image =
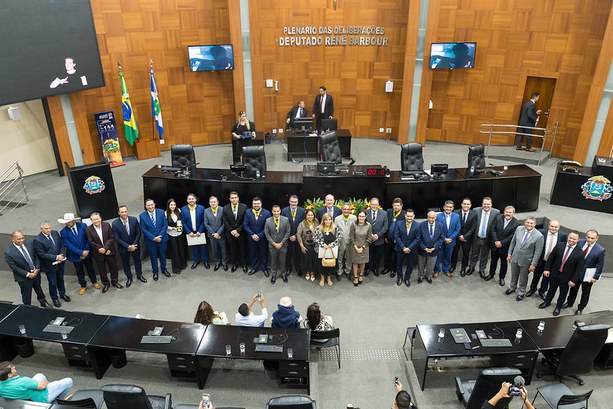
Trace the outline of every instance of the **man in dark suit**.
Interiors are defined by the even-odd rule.
[[[204,217],[205,210],[204,206],[197,204],[197,197],[191,192],[187,197],[187,205],[181,208],[181,213],[182,225],[186,235],[193,237],[199,237],[206,234],[206,230],[205,226]],[[203,262],[205,268],[209,269],[210,267],[206,244],[199,244],[197,245],[191,245],[192,257],[193,263],[191,267],[194,270],[200,262]]]
[[[418,268],[419,272],[418,283],[421,283],[424,278],[431,285],[438,252],[441,248],[444,238],[443,234],[444,230],[442,224],[436,220],[437,213],[431,210],[427,215],[427,221],[420,223],[419,228],[419,237]]]
[[[537,116],[541,114],[541,110],[536,110],[535,103],[539,100],[540,96],[538,92],[533,92],[531,95],[531,99],[522,106],[519,123],[518,133],[516,140],[516,150],[523,150],[522,145],[522,137],[525,136],[526,140],[526,151],[534,152],[536,150],[531,147],[531,138],[532,129],[524,128],[525,127],[535,127]],[[527,135],[520,135],[525,134]]]
[[[342,214],[341,209],[335,205],[335,197],[331,194],[327,194],[324,200],[325,206],[318,209],[317,212],[317,217],[320,222],[324,214],[327,213],[331,215],[333,221],[338,216]]]
[[[138,220],[134,217],[128,215],[128,208],[125,204],[118,207],[118,218],[112,222],[112,229],[115,241],[117,242],[124,272],[127,278],[126,287],[130,287],[132,283],[133,278],[130,265],[130,257],[132,257],[137,278],[141,282],[145,283],[148,281],[143,276],[141,260],[140,245],[141,232]]]
[[[491,237],[492,241],[491,248],[491,258],[489,274],[484,279],[488,281],[494,278],[496,271],[498,262],[500,262],[499,285],[504,287],[507,270],[507,256],[510,243],[517,228],[520,224],[518,220],[514,217],[516,209],[512,206],[506,206],[503,214],[497,216],[493,223],[491,231]]]
[[[41,231],[33,241],[34,252],[35,252],[40,261],[40,268],[47,276],[49,287],[50,296],[55,307],[62,307],[58,297],[67,302],[72,300],[66,293],[64,282],[64,266],[66,249],[59,233],[53,229],[48,221],[43,221],[40,226]]]
[[[455,270],[458,260],[459,251],[462,251],[461,267],[460,276],[465,277],[467,268],[468,268],[470,251],[473,239],[476,235],[477,223],[477,215],[471,208],[472,204],[470,198],[463,198],[460,209],[454,211],[460,216],[460,233],[457,239],[457,243],[452,254],[450,273]]]
[[[584,271],[584,264],[585,260],[584,255],[581,249],[577,244],[579,240],[579,234],[576,232],[569,232],[567,239],[567,243],[560,243],[556,245],[545,266],[544,276],[550,276],[550,285],[544,302],[539,305],[540,309],[546,308],[551,302],[558,288],[560,289],[560,293],[553,314],[555,316],[559,315],[568,293],[569,287],[575,286]]]
[[[149,253],[152,267],[152,274],[154,282],[158,280],[158,258],[159,260],[159,266],[162,272],[166,277],[170,278],[171,274],[167,271],[166,252],[168,240],[168,232],[167,234],[168,223],[164,211],[155,207],[155,203],[153,199],[147,199],[145,202],[145,211],[141,212],[139,216],[141,230],[145,244]]]
[[[302,277],[302,273],[300,265],[301,251],[296,235],[298,226],[304,219],[306,213],[304,208],[298,206],[299,199],[297,195],[291,195],[289,199],[289,206],[284,207],[281,212],[282,215],[288,218],[290,225],[290,234],[287,251],[285,266],[285,270],[288,276],[293,271],[297,272],[298,277]]]
[[[86,228],[86,233],[93,253],[93,257],[96,262],[103,285],[102,290],[103,293],[107,292],[111,285],[119,289],[124,287],[118,283],[118,271],[116,259],[116,248],[111,225],[107,222],[103,222],[99,213],[93,212],[90,217],[92,224]],[[112,279],[109,281],[106,271],[107,265]]]
[[[379,208],[379,202],[378,198],[374,197],[370,199],[369,209],[366,212],[367,222],[371,224],[372,229],[371,242],[369,252],[369,261],[365,275],[366,277],[370,271],[377,277],[379,276],[379,272],[378,272],[381,260],[383,256],[384,239],[388,228],[388,224],[387,213],[383,210]]]
[[[78,220],[81,220],[72,213],[65,213],[63,218],[58,219],[59,223],[65,224],[65,227],[60,231],[60,235],[66,248],[68,260],[72,262],[75,268],[79,284],[80,284],[79,294],[84,295],[87,290],[87,284],[85,278],[85,269],[94,288],[100,289],[101,287],[97,280],[96,274],[93,264],[93,258],[90,252],[90,246],[86,234],[86,225]]]
[[[21,231],[14,231],[12,234],[12,244],[7,247],[4,254],[7,265],[11,268],[15,280],[20,287],[22,302],[25,305],[31,305],[31,298],[32,288],[36,293],[38,301],[42,307],[49,308],[53,308],[48,303],[41,285],[40,270],[40,262],[35,252],[32,243],[25,243],[25,237]]]
[[[246,236],[244,232],[244,218],[247,210],[247,206],[239,201],[239,197],[237,191],[231,191],[229,197],[230,203],[223,207],[223,217],[224,229],[226,233],[227,244],[229,251],[229,260],[233,265],[230,272],[234,272],[241,266],[246,274],[248,270],[247,263],[247,249]]]
[[[437,257],[433,277],[437,278],[439,273],[442,271],[447,277],[452,278],[452,272],[450,271],[451,265],[451,259],[454,248],[456,244],[456,239],[460,232],[461,224],[459,215],[453,212],[454,204],[452,200],[446,200],[443,207],[444,211],[438,214],[436,220],[442,224],[444,231],[443,230],[444,240]]]
[[[565,243],[567,238],[567,234],[559,231],[560,229],[560,223],[556,220],[550,220],[547,229],[539,229],[539,232],[544,236],[544,245],[542,253],[532,278],[529,291],[526,293],[526,297],[529,297],[537,291],[539,280],[541,280],[541,284],[537,294],[544,300],[548,289],[549,281],[549,277],[542,277],[546,262],[552,251],[558,243]]]
[[[209,207],[205,209],[204,218],[204,222],[211,247],[212,253],[211,261],[214,263],[214,271],[216,271],[223,265],[224,271],[228,271],[228,261],[226,241],[226,236],[224,230],[222,211],[219,207],[219,202],[216,196],[211,196],[209,199]]]
[[[303,118],[308,117],[308,109],[305,108],[305,104],[304,100],[299,100],[297,105],[295,106],[288,112],[287,117],[286,123],[290,126],[292,125],[293,121],[293,119],[298,118]]]
[[[287,217],[281,215],[281,207],[275,204],[272,208],[272,216],[267,219],[265,223],[265,237],[268,243],[268,247],[271,261],[271,266],[272,272],[271,283],[275,284],[277,275],[281,276],[282,280],[286,283],[288,282],[288,274],[285,268],[285,260],[287,253],[287,246],[291,230],[289,220]]]
[[[471,246],[469,266],[467,276],[473,273],[478,262],[479,273],[480,277],[485,278],[485,271],[490,253],[490,248],[491,236],[490,232],[491,226],[496,217],[501,212],[497,209],[492,207],[492,199],[489,197],[484,197],[482,201],[482,206],[473,209],[477,216],[477,222],[476,233]]]
[[[318,131],[321,129],[321,120],[324,119],[332,118],[334,114],[334,106],[332,96],[328,95],[327,92],[326,87],[322,85],[319,89],[319,95],[315,99],[313,107],[313,112],[312,117],[316,119],[316,124]]]
[[[390,278],[394,278],[396,275],[397,260],[396,259],[397,254],[395,246],[395,234],[396,224],[402,224],[405,220],[405,215],[403,209],[403,202],[401,198],[397,197],[392,200],[392,208],[386,210],[387,215],[388,229],[384,238],[384,269],[383,274],[390,273]]]
[[[252,268],[247,275],[253,275],[261,270],[264,272],[265,277],[269,277],[269,272],[267,263],[268,245],[265,235],[265,227],[266,221],[271,215],[270,211],[262,208],[262,200],[258,197],[252,198],[252,208],[245,213],[244,225],[244,229],[247,235],[247,241],[249,246]]]
[[[396,263],[397,285],[399,286],[404,282],[407,287],[410,287],[410,278],[416,257],[416,253],[419,246],[419,227],[420,223],[414,220],[415,215],[413,209],[408,209],[405,213],[405,223],[397,222],[394,232],[396,252]],[[406,261],[407,266],[403,273],[403,263]]]
[[[605,256],[605,248],[597,242],[599,237],[598,231],[591,229],[586,232],[585,240],[579,241],[577,245],[584,254],[584,268],[579,278],[581,281],[580,285],[571,286],[568,297],[562,308],[568,308],[573,306],[580,286],[582,292],[580,301],[578,305],[578,309],[575,311],[575,315],[581,315],[584,308],[587,306],[592,286],[600,279],[604,264]]]

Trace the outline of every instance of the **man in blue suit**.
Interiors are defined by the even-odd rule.
[[[297,241],[296,235],[298,226],[304,219],[306,213],[304,208],[298,206],[299,199],[297,195],[291,195],[289,199],[289,206],[283,208],[280,215],[287,217],[290,223],[290,234],[286,259],[285,271],[288,276],[292,271],[296,271],[298,276],[301,277],[302,273],[300,265],[301,249]]]
[[[571,288],[567,299],[561,308],[567,308],[572,307],[576,299],[580,287],[582,292],[580,301],[578,305],[578,309],[575,311],[575,315],[581,315],[584,308],[587,306],[592,286],[600,279],[604,264],[605,256],[605,248],[597,242],[599,237],[598,231],[594,229],[590,229],[586,233],[585,239],[579,241],[577,245],[584,255],[584,262],[583,269],[579,278],[581,281]]]
[[[419,272],[418,283],[421,283],[424,277],[428,283],[432,284],[432,277],[436,263],[436,258],[444,240],[443,232],[444,228],[442,224],[436,220],[437,214],[433,210],[427,213],[427,221],[419,224],[419,237],[418,268]]]
[[[137,218],[128,215],[128,208],[125,204],[118,207],[118,213],[119,217],[112,224],[112,229],[115,241],[117,242],[124,272],[127,278],[126,287],[130,287],[132,283],[133,278],[130,265],[130,256],[133,260],[138,281],[145,283],[148,281],[143,276],[141,260],[140,245],[141,231]]]
[[[401,224],[405,219],[405,215],[403,209],[403,202],[401,198],[397,197],[392,200],[392,208],[387,209],[388,229],[385,236],[384,255],[384,269],[383,274],[390,273],[390,278],[394,278],[396,275],[395,270],[397,262],[396,259],[395,233],[396,229],[396,224]]]
[[[461,225],[461,221],[460,217],[457,213],[453,212],[454,208],[454,203],[450,199],[444,202],[443,210],[445,210],[437,215],[436,220],[442,224],[443,228],[443,234],[444,238],[443,243],[437,257],[433,278],[437,278],[439,273],[442,271],[446,276],[450,278],[452,277],[451,266],[451,260],[454,248],[456,244],[456,239],[460,233]]]
[[[317,217],[320,222],[324,214],[327,213],[331,215],[333,221],[338,216],[342,214],[341,209],[335,205],[335,197],[331,194],[327,194],[324,201],[325,205],[317,210]]]
[[[206,231],[211,245],[212,255],[212,261],[214,264],[214,271],[217,271],[223,264],[224,271],[228,271],[228,260],[224,226],[222,214],[223,210],[219,206],[218,198],[212,195],[209,199],[209,203],[210,207],[205,209],[204,216],[204,222]]]
[[[41,270],[47,275],[49,286],[49,292],[55,307],[61,307],[58,297],[67,302],[72,300],[66,293],[64,282],[64,266],[66,249],[59,233],[53,229],[48,221],[43,221],[40,226],[41,231],[33,241],[34,250],[40,261]]]
[[[252,208],[246,211],[244,221],[244,229],[247,235],[247,240],[249,247],[252,264],[252,268],[247,275],[253,275],[261,269],[264,273],[265,277],[269,277],[269,273],[267,264],[268,242],[265,237],[265,226],[266,220],[273,215],[269,211],[262,208],[262,200],[258,197],[252,198]]]
[[[81,219],[77,217],[72,213],[65,213],[63,218],[58,219],[59,223],[65,224],[65,227],[60,231],[60,235],[66,248],[68,260],[72,262],[75,268],[79,284],[80,284],[79,294],[84,295],[87,289],[87,284],[85,278],[85,269],[87,271],[88,276],[95,289],[100,289],[101,287],[97,280],[93,264],[93,258],[90,252],[90,246],[86,234],[87,227],[84,223],[77,221]]]
[[[31,294],[33,288],[36,292],[37,298],[41,306],[47,308],[52,308],[47,301],[41,286],[40,269],[40,262],[31,243],[25,243],[25,237],[21,231],[14,231],[12,234],[12,245],[9,245],[5,251],[5,260],[13,272],[14,278],[20,287],[22,302],[25,305],[31,305]]]
[[[379,199],[375,197],[370,199],[369,209],[366,212],[367,222],[371,224],[372,228],[371,242],[369,250],[369,260],[366,273],[363,275],[367,276],[369,272],[372,272],[374,276],[379,277],[379,272],[378,271],[383,254],[384,246],[384,241],[385,235],[388,229],[388,224],[387,213],[379,207]]]
[[[395,224],[394,233],[396,253],[396,263],[397,285],[400,286],[404,282],[407,287],[410,287],[410,278],[415,260],[416,254],[419,244],[419,227],[420,223],[414,220],[415,215],[413,209],[408,209],[405,213],[405,224],[398,221]],[[404,275],[402,267],[405,261],[407,266]]]
[[[159,260],[159,266],[162,272],[166,277],[170,278],[171,274],[167,270],[166,255],[166,251],[168,239],[167,229],[168,225],[164,211],[155,207],[155,203],[153,199],[147,199],[145,202],[145,210],[140,215],[140,225],[142,233],[144,237],[145,244],[150,255],[152,267],[152,273],[154,281],[158,281],[158,258]]]
[[[181,216],[184,232],[185,230],[186,235],[193,237],[199,237],[205,233],[206,227],[205,229],[204,216],[205,210],[204,206],[197,204],[197,197],[191,192],[187,197],[187,202],[188,204],[181,209]],[[205,243],[200,245],[192,245],[191,247],[193,263],[191,267],[194,270],[200,262],[203,262],[206,269],[210,268],[206,245]]]

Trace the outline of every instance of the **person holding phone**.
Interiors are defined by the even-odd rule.
[[[394,383],[395,388],[397,392],[396,396],[392,404],[392,409],[418,409],[416,405],[412,401],[410,394],[404,389],[402,384],[396,376]]]
[[[491,398],[487,401],[482,404],[481,409],[486,409],[495,408],[498,403],[501,399],[507,398],[511,398],[511,395],[509,393],[509,388],[513,385],[508,382],[503,382],[499,391]],[[520,391],[520,396],[526,409],[535,409],[531,403],[527,398],[528,391],[524,386],[519,387]]]

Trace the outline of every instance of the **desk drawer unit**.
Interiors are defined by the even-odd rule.
[[[91,367],[91,359],[85,345],[69,344],[64,343],[62,345],[65,355],[71,366]]]
[[[307,362],[303,361],[279,361],[279,375],[283,383],[293,383],[308,384],[309,370],[309,366]]]
[[[195,367],[194,356],[187,355],[173,354],[166,354],[167,358],[169,367],[173,376],[184,376],[188,374],[195,374]]]

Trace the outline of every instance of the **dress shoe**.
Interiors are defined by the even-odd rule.
[[[223,270],[227,272],[229,268],[227,264],[224,264],[223,266]]]
[[[260,270],[257,269],[251,269],[248,273],[249,276],[251,276],[255,274]]]
[[[115,283],[113,284],[112,285],[112,286],[118,289],[122,289],[123,287],[124,286],[119,283]]]
[[[410,283],[409,279],[406,279],[404,282],[407,287],[410,287]]]
[[[205,269],[210,269],[210,265],[209,262],[205,262],[204,265]]]
[[[470,276],[471,275],[472,275],[475,270],[473,266],[472,268],[470,268],[466,271],[466,275]]]
[[[276,278],[274,275],[271,279],[271,284],[275,284],[276,280]]]
[[[375,277],[379,277],[379,272],[375,269],[376,270],[372,270],[372,272]]]
[[[128,278],[126,282],[126,286],[127,288],[131,287],[133,279],[132,281],[132,278]]]
[[[60,298],[66,302],[71,302],[71,298],[68,295],[64,294],[65,295],[60,295]]]
[[[222,265],[215,265],[214,267],[214,271],[218,271],[221,266]]]
[[[41,306],[41,307],[49,309],[53,309],[53,307],[46,301],[45,301],[40,304]]]
[[[556,307],[553,312],[554,317],[555,316],[558,316],[559,315],[561,311],[560,308]]]
[[[488,275],[484,277],[485,282],[486,281],[489,281],[494,278],[495,275],[493,274],[488,274]]]
[[[426,277],[426,281],[430,284],[432,284],[432,280],[431,277]]]
[[[379,274],[383,275],[387,275],[389,272],[389,270],[387,269],[385,269]]]
[[[59,300],[56,299],[52,301],[54,307],[61,308],[61,304]]]
[[[453,277],[451,272],[445,272],[447,273],[443,273],[446,277],[451,278]]]
[[[550,304],[551,303],[543,302],[542,303],[538,305],[538,306],[539,309],[543,309],[549,306]]]
[[[340,282],[342,278],[342,274],[337,274],[336,277],[336,281],[339,282]]]
[[[171,274],[167,271],[162,271],[162,274],[167,277],[170,278],[171,276]]]
[[[392,279],[396,277],[396,273],[393,271],[391,271],[390,274],[390,278],[392,278]]]
[[[147,279],[142,276],[138,276],[137,278],[140,282],[145,283],[147,283]]]
[[[422,277],[419,277],[417,281],[419,285],[420,284],[421,284],[423,280],[422,281]]]
[[[509,295],[515,292],[515,290],[509,289],[508,288],[505,292],[505,295]]]
[[[520,146],[521,147],[516,147],[516,150],[524,150],[524,148]]]
[[[572,307],[572,304],[568,304],[568,302],[564,302],[564,305],[563,303],[562,308],[567,308]]]
[[[191,267],[191,269],[195,269],[200,263],[198,262],[194,262]]]
[[[288,277],[286,275],[282,275],[284,276],[281,276],[281,280],[282,279],[284,283],[288,283]]]
[[[79,295],[84,295],[86,293],[87,289],[86,287],[81,287],[79,290]]]
[[[479,272],[479,276],[483,279],[485,279],[486,275],[485,276],[485,271],[481,270]]]
[[[156,272],[156,274],[153,274],[153,279],[154,281],[158,281],[159,276]]]
[[[530,290],[526,292],[525,297],[529,298],[530,297],[534,294],[535,291],[531,289]]]
[[[97,282],[96,281],[93,285],[94,288],[96,289],[100,289],[101,287],[101,285]]]
[[[450,272],[453,273],[455,271],[456,267],[457,266],[453,266],[450,268]]]
[[[536,149],[534,148],[530,148],[532,147],[524,149],[529,152],[536,152]]]
[[[432,274],[432,278],[435,279],[437,279],[438,278],[438,274],[440,273],[436,272]]]
[[[460,274],[461,277],[465,277],[466,275],[466,271],[465,269],[461,269]]]
[[[524,299],[524,295],[517,295],[516,300],[517,301],[522,301]]]
[[[104,284],[102,287],[102,293],[106,293],[109,290],[110,284]]]
[[[578,309],[575,311],[575,315],[582,315],[582,309]]]
[[[544,301],[545,301],[546,297],[544,292],[540,292],[540,290],[538,293],[540,298]]]
[[[179,270],[175,271],[174,270],[172,274],[179,275],[181,274],[181,271]]]
[[[238,266],[235,265],[231,268],[231,272],[233,273],[237,271],[236,270],[238,269]]]
[[[396,284],[397,286],[401,286],[402,284],[402,280],[400,277],[396,280]]]
[[[502,278],[500,278],[499,281],[499,285],[501,286],[505,286],[505,280]]]
[[[243,266],[243,268],[242,268],[244,273],[247,273],[248,269],[248,267],[247,266]]]
[[[265,277],[269,277],[270,275],[270,270],[268,269],[264,269],[263,272]]]
[[[364,277],[368,277],[370,273],[370,272],[369,270],[365,270],[363,274]]]

